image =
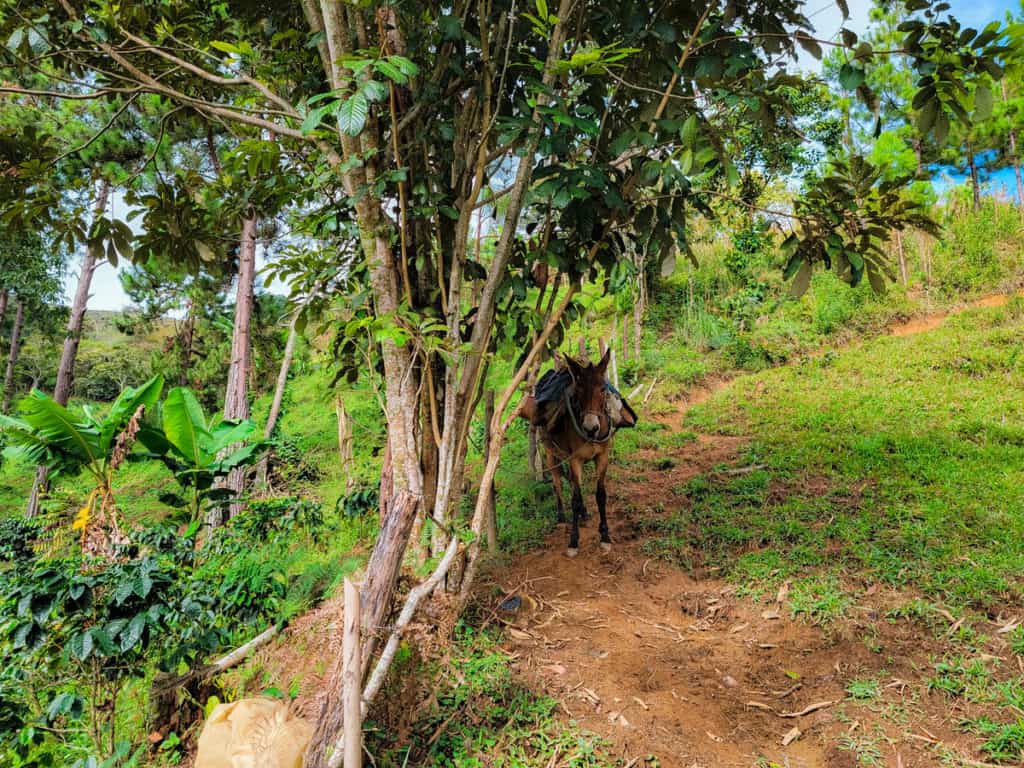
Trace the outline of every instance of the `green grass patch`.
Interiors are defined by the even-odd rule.
[[[688,490],[694,506],[666,525],[679,539],[677,546],[699,552],[739,578],[779,579],[815,566],[837,578],[848,572],[896,586],[914,584],[932,601],[986,609],[1021,599],[1024,555],[1024,350],[1020,343],[1024,329],[1022,316],[1002,310],[971,310],[930,332],[906,338],[882,338],[834,356],[738,379],[731,387],[689,413],[690,426],[702,431],[742,432],[753,436],[752,451],[767,469],[736,478],[716,476],[694,480]]]
[[[558,703],[554,698],[536,694],[515,681],[507,654],[500,649],[494,636],[460,624],[443,663],[431,664],[418,672],[429,679],[430,703],[418,709],[417,716],[400,738],[391,724],[367,724],[367,746],[380,766],[426,765],[447,766],[543,766],[553,762],[578,768],[618,765],[617,761],[601,739],[582,730],[573,722],[564,725],[557,713]]]

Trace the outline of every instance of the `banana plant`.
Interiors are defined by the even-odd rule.
[[[224,420],[208,423],[202,408],[192,391],[181,386],[170,390],[160,409],[159,425],[145,426],[139,433],[139,440],[150,452],[151,457],[161,460],[172,472],[177,482],[189,496],[183,505],[188,507],[193,525],[200,520],[203,507],[207,502],[222,502],[230,496],[230,489],[215,487],[216,481],[237,467],[250,465],[258,459],[260,451],[265,447],[263,441],[247,442],[257,428],[251,420],[238,421]]]
[[[20,418],[0,415],[0,427],[8,444],[22,452],[28,459],[47,468],[51,475],[75,476],[87,471],[96,485],[75,520],[74,527],[84,533],[94,515],[106,516],[117,533],[113,487],[114,473],[132,451],[136,435],[143,425],[143,418],[154,411],[164,385],[163,378],[157,375],[138,387],[125,389],[114,402],[105,416],[99,418],[87,406],[77,415],[41,391],[34,390],[18,404]]]

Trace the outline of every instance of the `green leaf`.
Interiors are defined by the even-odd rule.
[[[327,114],[333,112],[337,107],[337,103],[331,103],[316,108],[308,112],[301,126],[301,132],[306,135],[310,134],[316,129]]]
[[[399,85],[404,85],[408,82],[408,78],[402,70],[394,64],[388,60],[382,59],[374,62],[374,69],[378,72]]]
[[[865,81],[865,72],[860,68],[852,64],[847,63],[842,65],[839,72],[839,82],[844,89],[850,91],[854,91]]]
[[[206,428],[205,418],[201,406],[193,393],[185,387],[176,387],[169,392],[163,406],[163,427],[165,435],[178,454],[194,468],[202,468],[209,464],[212,459],[202,448],[202,444],[212,438]]]
[[[337,115],[340,130],[350,136],[356,136],[363,130],[368,116],[369,103],[364,93],[357,92],[342,103]]]
[[[146,626],[146,616],[144,613],[137,615],[133,618],[120,638],[120,651],[126,652],[138,644],[141,639]]]
[[[406,75],[409,77],[415,77],[419,72],[419,67],[412,61],[404,56],[396,55],[391,55],[387,59]]]
[[[810,263],[805,260],[801,260],[800,265],[798,269],[794,280],[790,288],[790,294],[794,297],[799,298],[805,294],[810,285],[812,270]]]
[[[937,100],[932,100],[925,103],[918,115],[917,120],[917,125],[918,129],[921,134],[927,134],[932,130],[939,112],[939,104]]]
[[[240,48],[232,44],[222,41],[211,41],[210,46],[215,49],[230,54],[240,54]]]
[[[992,92],[987,86],[980,84],[975,88],[974,101],[974,108],[973,119],[976,121],[983,121],[987,119],[991,116],[993,108],[994,100]]]
[[[78,634],[72,637],[68,645],[69,651],[73,657],[81,661],[85,661],[92,652],[94,647],[94,642],[90,632],[86,631]]]
[[[151,412],[155,407],[163,388],[164,382],[163,377],[158,375],[136,388],[127,388],[120,394],[111,407],[109,414],[102,423],[100,438],[100,450],[105,454],[109,451],[115,436],[121,432],[140,407],[146,412]]]

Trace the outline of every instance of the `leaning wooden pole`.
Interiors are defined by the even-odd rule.
[[[343,670],[343,696],[344,768],[361,768],[362,738],[361,690],[362,686],[362,665],[360,647],[360,596],[359,591],[349,578],[344,581],[344,599]]]

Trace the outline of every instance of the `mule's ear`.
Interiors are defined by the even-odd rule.
[[[582,371],[583,367],[576,359],[569,355],[565,355],[564,359],[567,366],[574,376],[578,376]]]
[[[596,367],[602,374],[606,371],[610,360],[611,352],[611,345],[605,351],[604,355],[601,358]]]

